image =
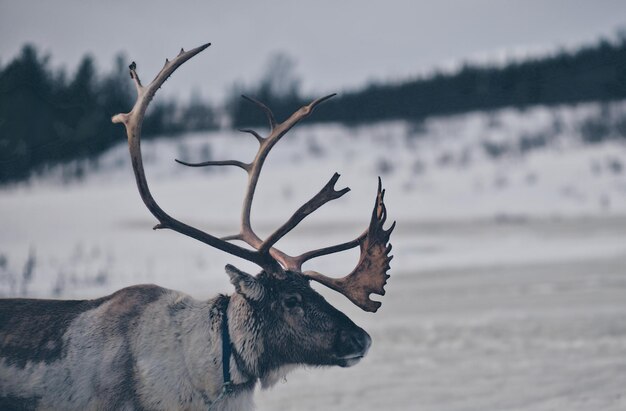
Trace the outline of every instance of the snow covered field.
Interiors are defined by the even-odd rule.
[[[294,373],[285,385],[259,395],[260,409],[367,410],[624,410],[626,404],[626,218],[554,220],[540,220],[518,225],[483,222],[417,225],[414,232],[400,230],[394,242],[398,245],[397,260],[408,259],[412,262],[397,261],[381,312],[375,315],[359,313],[337,297],[334,301],[351,310],[351,316],[371,333],[374,343],[369,356],[360,364],[350,369],[312,369]]]
[[[351,186],[352,192],[320,209],[278,245],[292,253],[354,238],[366,227],[375,195],[377,174],[384,179],[390,216],[399,223],[392,239],[395,257],[382,309],[374,315],[361,312],[342,297],[321,289],[331,301],[372,334],[373,345],[368,357],[352,369],[301,369],[288,376],[288,382],[257,396],[258,409],[339,410],[348,409],[371,410],[626,410],[626,143],[612,138],[593,145],[583,144],[579,124],[601,113],[626,113],[626,104],[618,103],[605,107],[590,104],[571,108],[508,110],[432,119],[421,123],[396,122],[352,128],[336,125],[300,126],[287,135],[269,156],[253,207],[253,224],[262,235],[270,232],[323,186],[335,170],[342,174],[337,187]],[[0,189],[0,295],[75,298],[97,297],[131,284],[151,282],[204,298],[219,292],[232,292],[222,268],[228,262],[253,272],[258,269],[176,233],[150,230],[154,222],[137,194],[124,143],[105,153],[81,180],[63,184],[62,169],[16,187]],[[254,138],[234,132],[223,131],[172,140],[163,139],[143,144],[147,173],[155,198],[171,215],[221,236],[236,232],[245,179],[241,169],[189,169],[173,163],[173,157],[191,161],[234,158],[248,161],[256,148]],[[356,250],[310,262],[308,266],[329,274],[344,275],[357,263]]]

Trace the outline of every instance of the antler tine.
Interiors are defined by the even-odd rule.
[[[273,113],[270,108],[258,100],[255,99],[246,95],[241,95],[241,97],[251,102],[257,106],[265,113],[267,118],[270,125],[270,131],[274,130],[275,129],[277,124]]]
[[[378,192],[369,227],[366,231],[358,240],[361,250],[359,262],[353,271],[343,278],[331,278],[312,270],[303,273],[308,277],[343,294],[359,307],[366,311],[376,312],[381,305],[380,301],[374,301],[369,298],[371,293],[385,295],[384,287],[389,276],[387,272],[390,267],[389,263],[393,257],[389,255],[392,247],[388,242],[391,234],[395,227],[395,221],[388,230],[383,227],[386,217],[386,208],[384,202],[384,191],[379,177]],[[350,242],[342,245],[327,248],[327,253],[341,251],[340,247],[354,243]],[[323,255],[319,253],[315,256]]]
[[[193,167],[217,166],[235,166],[240,168],[246,171],[248,171],[250,167],[250,164],[235,160],[208,161],[197,163],[189,163],[181,160],[175,159],[176,162],[182,165]]]
[[[314,258],[320,257],[326,255],[333,254],[338,252],[345,251],[357,247],[363,240],[367,234],[367,230],[355,239],[350,241],[335,245],[313,250],[304,253],[298,256],[293,258],[293,262],[291,268],[296,270],[301,271],[302,266],[305,262]]]
[[[334,187],[340,175],[336,172],[326,185],[311,199],[297,210],[288,221],[271,234],[261,245],[258,249],[261,253],[268,251],[271,247],[305,218],[323,205],[328,202],[339,198],[351,190],[347,187],[338,191]]]
[[[168,215],[155,201],[149,189],[143,166],[140,143],[141,129],[143,120],[147,107],[157,91],[172,73],[185,62],[210,46],[210,42],[186,52],[181,50],[177,57],[170,61],[166,61],[165,65],[150,84],[146,88],[142,85],[136,70],[136,66],[134,62],[129,66],[131,75],[137,90],[137,101],[130,112],[115,115],[111,120],[115,123],[121,123],[125,126],[127,134],[130,154],[137,185],[141,198],[146,206],[159,222],[155,228],[168,228],[224,251],[255,263],[263,267],[275,268],[276,262],[255,250],[249,250],[220,239],[198,229],[185,224]]]

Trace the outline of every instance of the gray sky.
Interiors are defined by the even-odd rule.
[[[0,62],[5,65],[27,41],[52,54],[52,66],[64,66],[73,71],[83,54],[92,53],[101,69],[108,70],[116,53],[123,50],[130,60],[137,61],[141,77],[147,82],[159,70],[165,58],[174,56],[181,47],[191,48],[206,42],[213,43],[212,47],[183,67],[163,88],[168,95],[187,96],[193,88],[198,88],[204,97],[220,98],[237,79],[249,83],[261,76],[271,52],[283,51],[295,58],[305,91],[316,94],[353,88],[372,80],[386,80],[404,78],[468,60],[497,60],[504,56],[534,54],[593,41],[601,36],[609,36],[626,23],[626,0],[517,0],[488,1],[484,0],[402,0],[368,1],[363,0],[267,1],[131,1],[56,0],[52,1],[16,0],[0,0]]]

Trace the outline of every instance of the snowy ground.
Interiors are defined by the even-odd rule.
[[[312,369],[294,373],[285,385],[258,395],[260,410],[291,409],[327,410],[624,410],[626,406],[626,218],[548,221],[540,220],[518,225],[483,222],[418,225],[415,231],[400,231],[396,239],[398,260],[409,258],[413,269],[398,261],[381,311],[374,316],[353,311],[350,315],[371,333],[374,343],[369,356],[360,364],[350,369]]]
[[[345,409],[494,410],[626,410],[626,145],[615,139],[592,145],[582,144],[578,125],[602,110],[596,105],[571,108],[512,110],[435,119],[417,124],[398,122],[354,128],[332,125],[301,127],[285,137],[268,159],[253,208],[253,224],[265,236],[322,187],[335,170],[342,174],[337,187],[350,186],[353,192],[319,210],[278,245],[293,253],[354,238],[366,225],[375,195],[376,175],[383,175],[390,216],[399,222],[392,240],[395,257],[382,309],[374,315],[361,312],[342,297],[322,289],[329,299],[372,334],[374,344],[367,359],[351,369],[302,369],[290,375],[287,382],[257,396],[258,409],[341,410]],[[97,168],[88,169],[83,180],[62,184],[62,169],[19,186],[0,190],[0,295],[76,298],[100,296],[130,284],[152,282],[204,298],[219,292],[231,292],[222,267],[229,262],[256,272],[256,268],[175,233],[150,230],[154,222],[136,192],[123,143],[98,159]],[[197,170],[173,164],[173,157],[194,161],[225,158],[250,159],[255,149],[255,139],[232,132],[220,132],[209,135],[191,135],[181,140],[160,140],[143,145],[147,171],[156,200],[175,217],[222,236],[236,231],[245,178],[241,170]],[[330,274],[346,274],[357,260],[356,251],[312,261],[309,266]],[[609,111],[626,112],[625,104],[610,105]]]

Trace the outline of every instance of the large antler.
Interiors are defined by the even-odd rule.
[[[126,129],[132,165],[140,195],[144,203],[151,213],[156,217],[159,222],[153,229],[167,228],[196,239],[209,245],[265,267],[272,266],[273,261],[257,251],[249,250],[230,243],[179,221],[167,214],[155,201],[148,186],[143,166],[140,142],[142,124],[147,107],[157,91],[175,70],[188,60],[210,46],[210,42],[186,52],[182,49],[176,58],[171,61],[166,59],[165,65],[148,86],[143,86],[136,71],[136,65],[134,61],[129,67],[131,77],[135,84],[137,92],[137,99],[130,113],[116,115],[111,119],[115,123],[122,123]]]
[[[387,215],[384,199],[385,190],[382,190],[382,185],[379,177],[377,196],[369,227],[357,240],[361,250],[359,262],[353,271],[344,278],[331,278],[314,271],[305,271],[305,275],[343,294],[359,307],[367,311],[376,312],[381,305],[380,301],[374,301],[369,298],[370,293],[385,295],[384,287],[389,276],[386,271],[390,268],[389,264],[393,257],[389,255],[392,247],[388,242],[396,223],[394,222],[389,229],[384,229],[384,225]]]
[[[341,279],[333,279],[313,271],[304,274],[309,277],[342,293],[364,310],[376,311],[381,303],[369,300],[369,293],[383,294],[391,258],[388,254],[392,247],[387,244],[395,223],[387,231],[383,227],[386,217],[386,209],[383,201],[384,195],[380,180],[376,202],[369,228],[356,239],[345,243],[310,251],[294,257],[288,255],[273,246],[305,218],[323,205],[346,194],[350,188],[334,189],[340,174],[335,173],[325,186],[312,198],[295,212],[289,220],[263,241],[251,227],[250,214],[255,191],[263,165],[271,149],[297,123],[310,115],[317,106],[336,94],[332,94],[318,99],[302,107],[282,123],[277,123],[271,110],[265,104],[246,96],[242,96],[256,105],[266,114],[271,132],[266,138],[251,129],[240,130],[254,136],[260,144],[257,153],[251,164],[236,160],[207,161],[200,163],[190,163],[176,159],[181,164],[193,167],[210,166],[237,166],[248,173],[248,181],[241,214],[241,225],[238,233],[219,238],[176,220],[159,207],[149,190],[143,167],[140,144],[141,127],[147,107],[157,91],[172,73],[186,61],[207,48],[210,43],[186,52],[182,50],[174,60],[166,62],[164,67],[147,87],[143,86],[136,72],[135,62],[130,65],[130,74],[136,86],[138,97],[133,109],[128,113],[115,115],[111,121],[122,124],[126,127],[132,164],[139,192],[146,206],[159,222],[154,228],[167,228],[196,239],[214,247],[257,264],[270,274],[279,277],[285,276],[284,269],[301,272],[303,263],[310,259],[360,246],[361,254],[358,265],[352,273]],[[240,240],[251,246],[254,251],[229,243],[233,240]]]

